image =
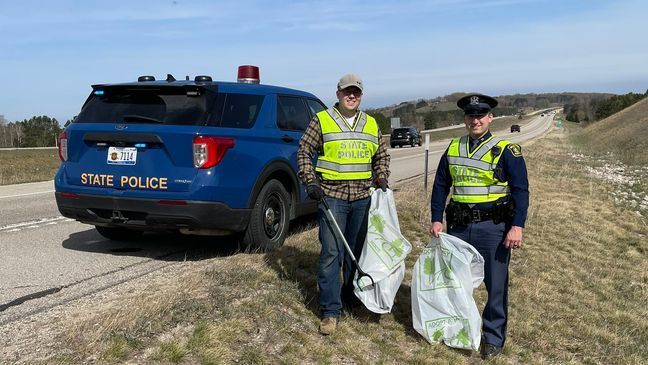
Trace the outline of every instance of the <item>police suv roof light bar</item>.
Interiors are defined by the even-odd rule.
[[[259,84],[260,82],[259,67],[250,65],[243,65],[238,67],[237,81],[241,83],[248,83]]]

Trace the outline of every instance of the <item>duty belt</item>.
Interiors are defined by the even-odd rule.
[[[457,203],[451,202],[446,209],[446,219],[450,225],[466,225],[491,220],[493,220],[496,225],[504,221],[508,221],[512,215],[512,206],[508,203],[502,203],[494,205],[492,209],[477,209],[469,207],[467,204]]]

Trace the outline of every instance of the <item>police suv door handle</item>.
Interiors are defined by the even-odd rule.
[[[289,143],[295,140],[294,139],[294,138],[288,135],[285,135],[281,137],[282,141],[287,142],[285,143]]]

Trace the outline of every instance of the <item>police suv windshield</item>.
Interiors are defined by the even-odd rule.
[[[107,87],[103,88],[96,88],[83,107],[75,122],[80,123],[143,123],[173,125],[205,125],[209,110],[215,99],[215,94],[199,87]]]

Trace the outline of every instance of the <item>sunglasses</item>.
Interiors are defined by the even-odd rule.
[[[356,96],[360,96],[362,95],[362,91],[358,88],[354,87],[350,87],[340,90],[343,94],[343,95],[348,96],[352,94]]]

